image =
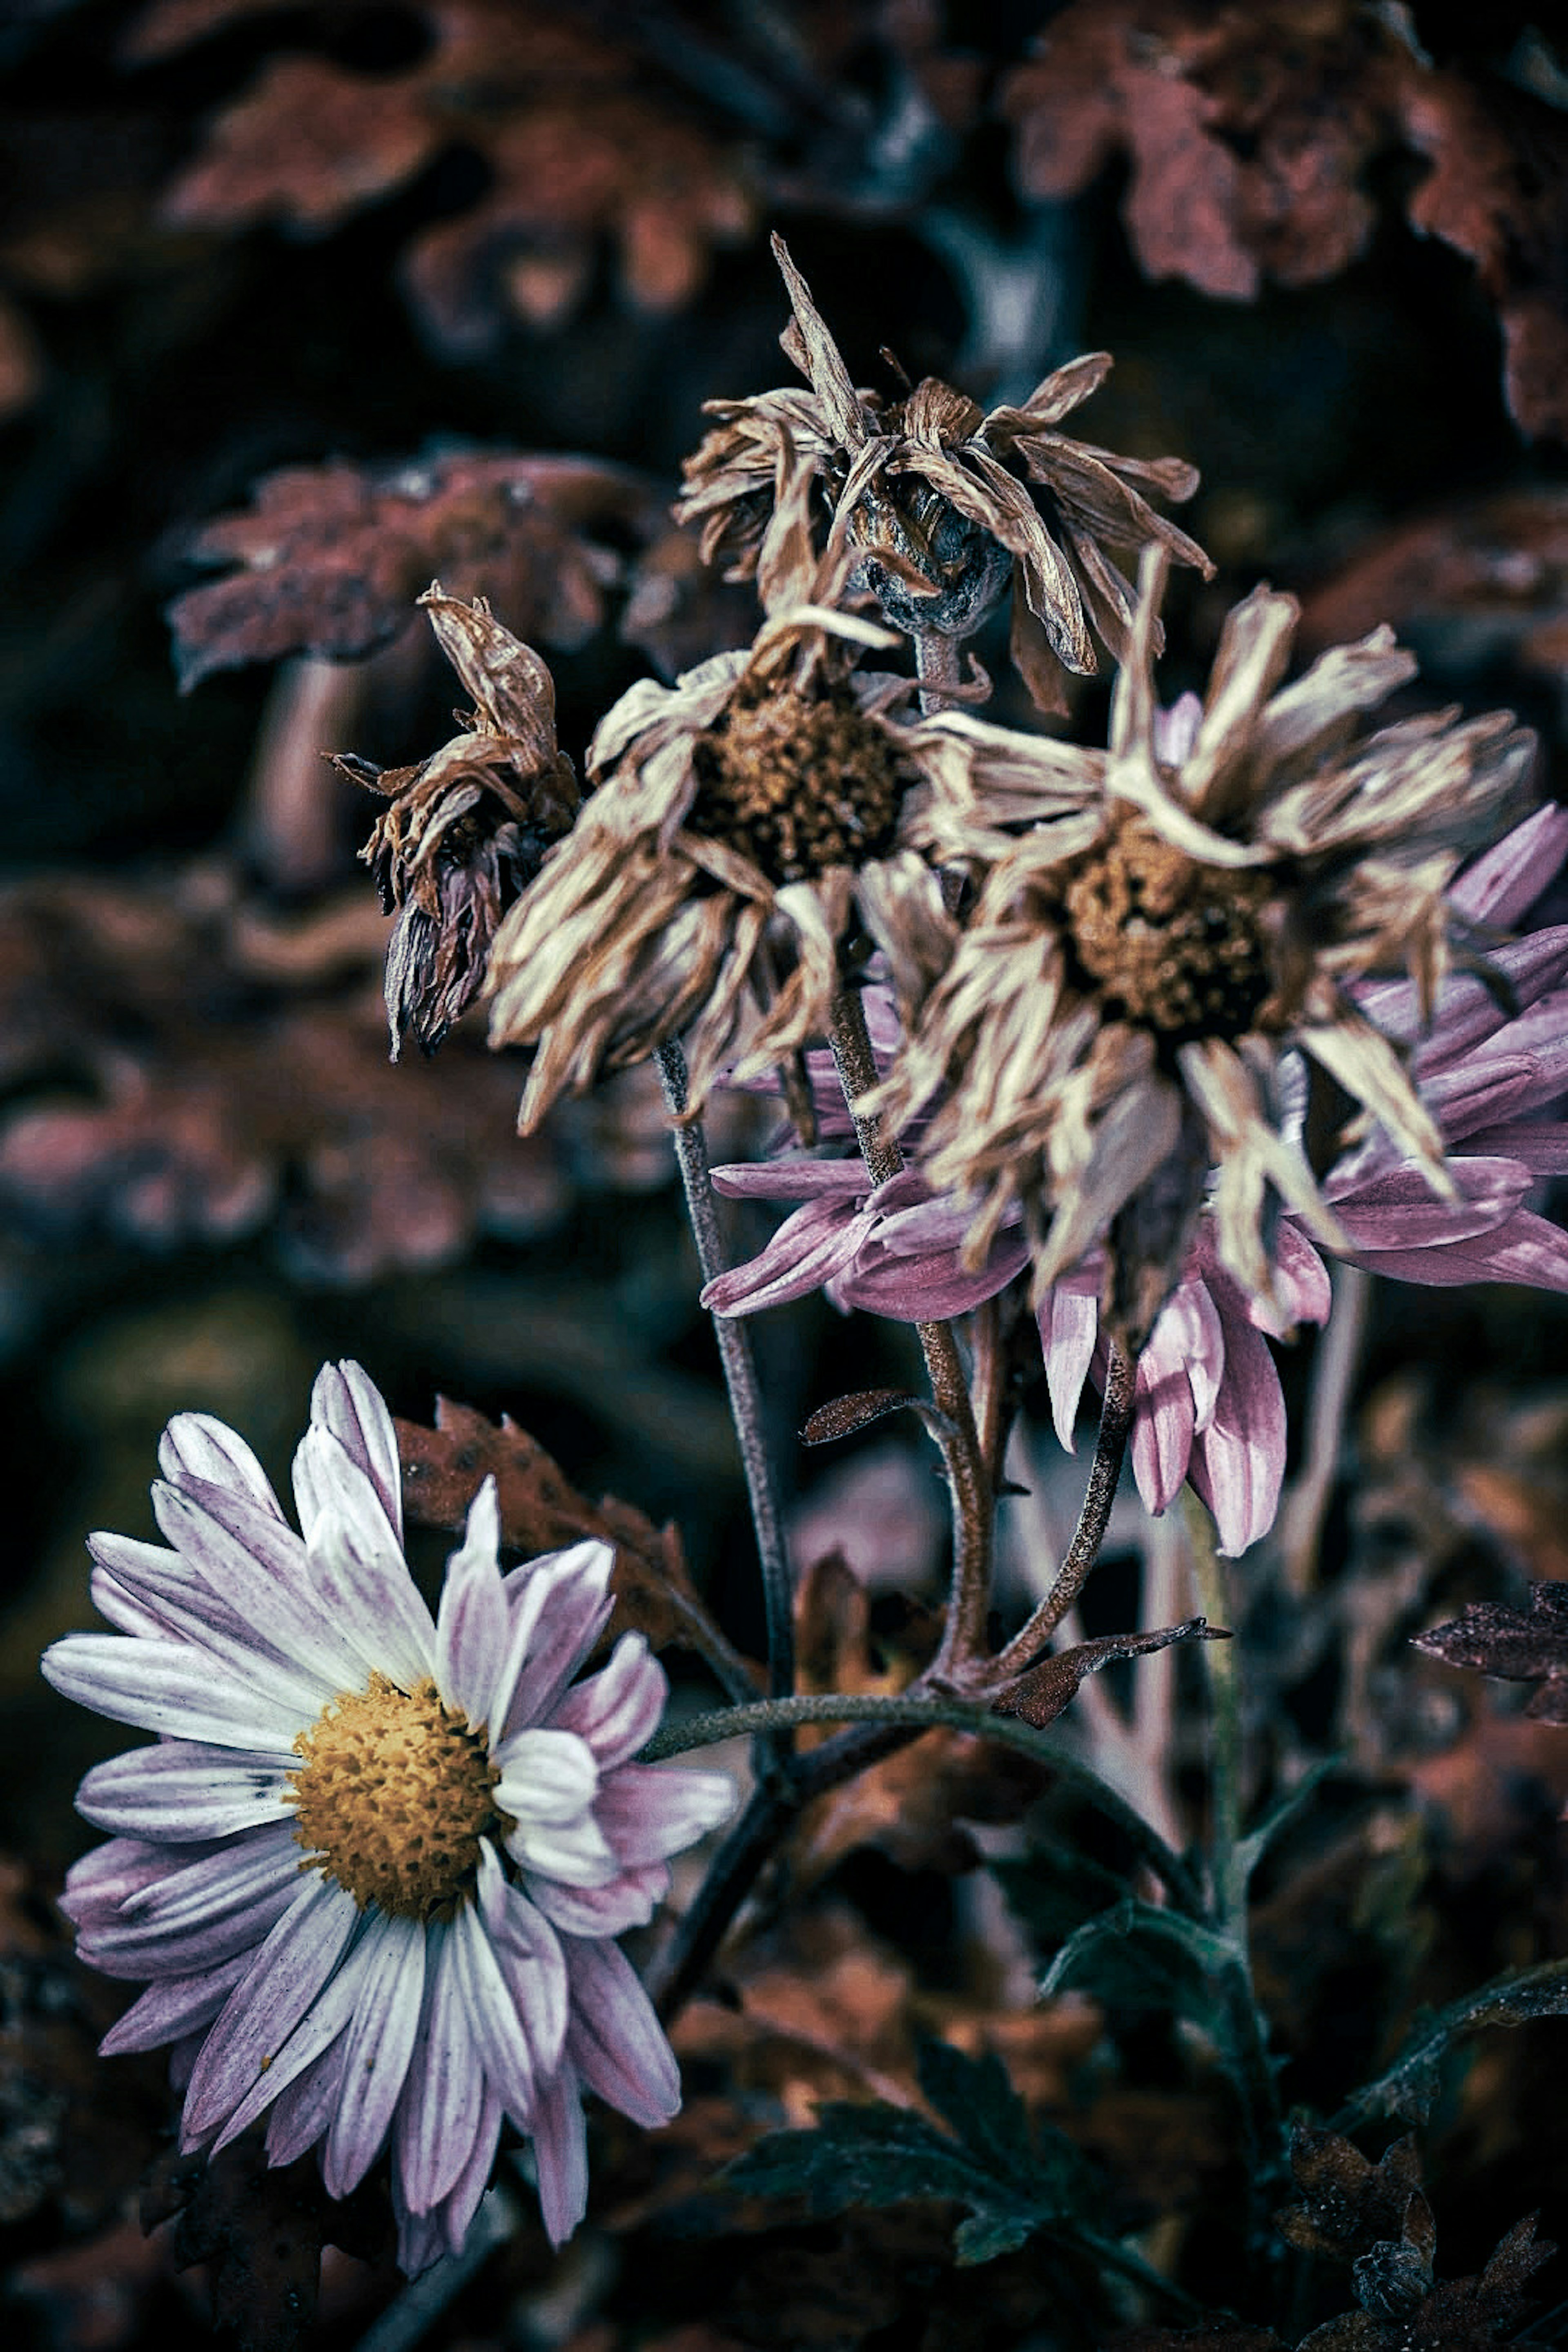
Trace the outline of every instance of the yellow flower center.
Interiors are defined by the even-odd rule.
[[[776,885],[811,877],[835,866],[858,866],[891,847],[901,800],[913,778],[886,730],[861,713],[850,696],[832,693],[816,700],[784,689],[758,698],[738,697],[694,746],[693,764],[700,786],[687,822],[692,830],[742,851]]]
[[[289,1800],[297,1809],[296,1838],[310,1852],[310,1864],[332,1876],[363,1908],[374,1901],[388,1913],[424,1919],[454,1902],[472,1885],[479,1860],[479,1839],[510,1826],[493,1801],[499,1772],[491,1763],[486,1738],[444,1706],[430,1678],[406,1693],[376,1672],[362,1694],[341,1694],[293,1743],[302,1763],[288,1779]]]
[[[1100,845],[1062,869],[1058,913],[1083,979],[1099,989],[1110,1015],[1153,1031],[1172,1044],[1205,1037],[1233,1039],[1256,1027],[1273,986],[1261,914],[1273,887],[1265,875],[1205,865],[1174,847],[1132,811],[1118,812]]]

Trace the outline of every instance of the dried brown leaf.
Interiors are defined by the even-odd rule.
[[[1506,2328],[1511,2330],[1528,2306],[1525,2284],[1556,2249],[1535,2237],[1535,2217],[1531,2214],[1506,2235],[1479,2277],[1440,2283],[1425,2294],[1404,2295],[1379,2264],[1356,2264],[1358,2292],[1367,2307],[1313,2330],[1300,2344],[1300,2352],[1487,2352]]]
[[[649,485],[626,468],[573,457],[457,454],[387,467],[361,467],[342,461],[282,469],[258,483],[252,510],[220,517],[203,528],[189,550],[196,562],[236,567],[176,598],[169,610],[183,689],[221,668],[302,652],[340,661],[362,659],[414,623],[413,600],[438,574],[451,597],[488,596],[519,635],[565,647],[580,646],[598,628],[620,560],[601,535],[649,537],[662,521],[662,504]]]
[[[612,1588],[617,1606],[611,1632],[640,1631],[655,1649],[677,1643],[701,1648],[711,1636],[710,1622],[684,1561],[679,1531],[671,1522],[659,1528],[634,1506],[608,1496],[593,1504],[574,1488],[545,1449],[505,1415],[498,1427],[471,1407],[439,1398],[435,1429],[400,1420],[397,1423],[406,1507],[416,1524],[459,1530],[474,1496],[487,1475],[496,1479],[503,1545],[530,1557],[595,1538],[616,1547]]]
[[[1502,1679],[1539,1684],[1530,1701],[1529,1714],[1540,1720],[1568,1726],[1568,1582],[1533,1582],[1528,1612],[1490,1602],[1468,1603],[1458,1619],[1433,1628],[1416,1638],[1415,1647],[1447,1663]]]
[[[1375,2166],[1342,2136],[1298,2124],[1292,2128],[1289,2158],[1300,2201],[1278,2213],[1275,2223],[1289,2243],[1300,2249],[1349,2261],[1377,2240],[1397,2238],[1405,2229],[1406,2210],[1419,2189],[1420,2178],[1414,2137],[1408,2135],[1390,2146]]]

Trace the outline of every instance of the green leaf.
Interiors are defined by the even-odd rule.
[[[1568,2016],[1568,1960],[1553,1959],[1505,1975],[1418,2021],[1398,2058],[1383,2074],[1353,2093],[1345,2116],[1384,2114],[1418,2123],[1426,2120],[1440,2087],[1442,2062],[1457,2041],[1486,2025],[1517,2025],[1545,2017]]]
[[[1239,2082],[1244,2076],[1247,2033],[1244,2021],[1252,2002],[1245,1969],[1229,1939],[1181,1914],[1129,1898],[1083,1925],[1060,1950],[1041,1983],[1041,1996],[1047,1999],[1072,1985],[1083,1985],[1106,2005],[1141,2011],[1168,2011],[1197,2026],[1209,2038],[1226,2070]]]
[[[1338,1755],[1321,1760],[1304,1774],[1296,1786],[1278,1800],[1251,1832],[1242,1839],[1237,1847],[1236,1861],[1243,1885],[1247,1884],[1275,1840],[1298,1816],[1324,1780],[1343,1768],[1344,1759]]]
[[[816,2128],[772,2134],[729,2166],[724,2179],[739,2193],[803,2200],[816,2217],[836,2213],[858,2205],[886,2206],[921,2198],[959,2202],[970,2212],[954,2235],[954,2250],[960,2265],[978,2264],[1016,2249],[1044,2225],[1065,2222],[1086,2179],[1081,2158],[1065,2136],[1048,2128],[1037,2133],[999,2059],[992,2053],[973,2060],[944,2042],[928,2041],[919,2053],[919,2074],[923,2094],[952,2129],[944,2132],[922,2116],[889,2105],[834,2102],[820,2108]]]
[[[1054,1950],[1087,1922],[1127,1897],[1127,1881],[1104,1864],[1063,1844],[1035,1839],[1026,1859],[995,1861],[989,1865],[1017,1922],[1042,1950]]]

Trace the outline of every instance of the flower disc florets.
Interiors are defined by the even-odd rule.
[[[297,1812],[296,1838],[310,1855],[310,1864],[334,1878],[363,1910],[372,1902],[394,1916],[425,1919],[454,1904],[477,1881],[481,1840],[514,1826],[500,1811],[492,1794],[500,1779],[482,1732],[471,1731],[461,1713],[444,1706],[433,1679],[426,1678],[408,1693],[374,1671],[363,1693],[342,1693],[293,1744],[302,1764],[287,1780]]]
[[[911,764],[900,759],[889,731],[863,714],[849,691],[836,685],[812,698],[788,689],[739,692],[712,727],[693,743],[692,762],[699,786],[687,821],[693,833],[722,841],[747,856],[776,885],[809,879],[835,866],[858,866],[892,848],[903,795],[917,778]]]
[[[1063,866],[1051,913],[1058,920],[1077,982],[1098,991],[1109,1017],[1151,1031],[1166,1049],[1203,1036],[1234,1040],[1257,1028],[1274,987],[1262,918],[1272,887],[1260,874],[1226,872],[1194,859],[1163,837],[1133,810],[1115,810],[1103,838],[1092,850]]]

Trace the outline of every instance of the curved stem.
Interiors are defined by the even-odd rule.
[[[1109,1525],[1132,1421],[1135,1397],[1135,1364],[1114,1342],[1109,1348],[1105,1391],[1095,1454],[1075,1532],[1052,1587],[1022,1630],[991,1664],[985,1679],[1000,1683],[1020,1674],[1037,1655],[1074,1603],[1096,1561]]]
[[[969,1390],[951,1323],[929,1320],[916,1326],[935,1403],[953,1426],[954,1440],[944,1451],[952,1490],[954,1558],[952,1592],[941,1662],[947,1668],[978,1657],[984,1645],[991,1582],[994,1507],[992,1486],[984,1465]],[[898,1143],[886,1133],[879,1117],[858,1113],[854,1106],[879,1084],[879,1076],[858,992],[846,989],[834,1003],[830,1039],[835,1063],[868,1172],[878,1185],[900,1172],[905,1163]]]
[[[793,1584],[773,1467],[763,1434],[763,1412],[749,1332],[743,1321],[711,1317],[742,1459],[762,1573],[767,1635],[769,1689],[775,1696],[788,1694],[794,1684]],[[705,1284],[726,1270],[701,1121],[687,1117],[688,1082],[684,1054],[678,1041],[658,1047],[655,1056],[666,1103],[674,1121],[673,1136],[689,1217]]]
[[[639,1761],[653,1762],[701,1747],[779,1727],[835,1721],[922,1730],[946,1727],[961,1730],[1029,1756],[1121,1828],[1184,1910],[1202,1916],[1202,1894],[1185,1864],[1131,1805],[1088,1768],[1056,1746],[1045,1733],[1016,1717],[998,1715],[984,1705],[928,1692],[915,1691],[897,1696],[831,1695],[799,1696],[698,1715],[658,1733],[641,1752]],[[831,1786],[875,1759],[846,1741],[827,1743],[796,1761],[794,1769],[816,1795],[822,1791],[814,1782],[831,1770]]]
[[[647,1973],[647,1990],[667,2025],[690,1995],[770,1855],[797,1813],[798,1802],[785,1783],[763,1782],[754,1789],[747,1805],[715,1855],[694,1898],[679,1920],[671,1940]]]

